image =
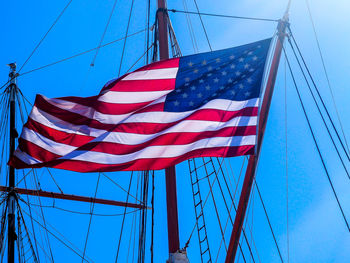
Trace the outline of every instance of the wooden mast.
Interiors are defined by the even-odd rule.
[[[245,177],[243,184],[235,219],[227,253],[225,263],[234,263],[237,250],[248,203],[254,179],[259,156],[266,124],[275,82],[284,41],[286,28],[288,23],[288,16],[290,5],[290,0],[287,9],[287,10],[282,20],[279,21],[278,26],[277,40],[269,73],[262,105],[260,112],[258,132],[257,146],[255,155],[251,155],[249,159]]]
[[[168,235],[169,253],[174,253],[178,251],[180,247],[179,240],[178,214],[177,205],[176,179],[175,166],[171,166],[173,167],[166,168],[165,172],[166,180],[166,188],[167,210]],[[169,53],[167,23],[167,19],[165,11],[166,5],[165,0],[158,0],[158,9],[157,13],[158,25],[159,54],[160,60],[169,59]]]
[[[15,241],[17,237],[15,230],[15,210],[16,196],[13,190],[15,186],[15,171],[14,167],[10,166],[9,169],[9,188],[10,190],[7,196],[8,218],[8,263],[14,263],[15,251]],[[13,155],[15,150],[15,140],[18,135],[17,134],[15,124],[16,118],[16,94],[17,90],[16,79],[16,63],[9,64],[10,68],[10,72],[9,76],[10,80],[9,88],[10,100],[10,146],[10,159]]]

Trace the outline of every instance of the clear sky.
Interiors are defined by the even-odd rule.
[[[350,262],[350,237],[329,185],[288,73],[285,81],[285,60],[282,56],[259,164],[257,178],[285,262],[287,262],[287,235],[289,239],[290,262]],[[119,42],[99,50],[94,68],[90,66],[94,52],[79,57],[23,76],[18,79],[18,86],[32,104],[37,93],[50,97],[96,95],[107,81],[116,77],[119,69],[123,43]],[[311,9],[333,92],[348,141],[350,125],[348,117],[350,113],[348,79],[350,68],[350,27],[349,18],[350,2],[345,0],[309,0]],[[24,68],[22,73],[97,46],[107,22],[114,1],[73,0],[65,13]],[[20,67],[68,1],[2,1],[0,5],[0,27],[2,34],[0,58],[0,83],[6,83],[8,76],[7,63],[16,61]],[[215,50],[252,42],[272,36],[276,28],[276,23],[203,17],[211,45]],[[339,128],[307,10],[305,0],[294,0],[290,12],[291,28],[337,126]],[[295,62],[292,62],[303,99],[328,169],[346,216],[350,219],[349,181],[337,157]],[[87,256],[95,262],[113,262],[116,254],[122,216],[93,216],[87,248]],[[280,19],[288,2],[279,0],[264,1],[254,0],[223,1],[197,0],[201,12]],[[50,230],[55,228],[78,248],[83,251],[90,216],[71,213],[51,208],[44,208],[46,222]],[[248,219],[261,262],[280,262],[279,258],[258,198],[254,192]],[[185,244],[194,225],[194,212],[187,161],[177,167],[178,198],[181,248]],[[167,257],[167,242],[164,182],[163,172],[156,172],[155,216],[155,262],[164,262]],[[94,196],[97,174],[81,174],[56,170],[51,170],[56,181],[65,193]],[[119,0],[103,43],[124,37],[131,1]],[[145,33],[132,37],[127,41],[121,73],[125,73],[145,51]],[[191,43],[185,15],[181,14],[169,14],[183,54],[188,55],[196,52]],[[214,261],[221,238],[212,202],[210,200],[205,211]],[[135,1],[129,32],[133,33],[145,28],[146,0]],[[125,200],[126,194],[102,175],[97,197]],[[50,236],[52,251],[56,262],[79,262],[79,258],[54,238]],[[134,215],[126,215],[126,225],[124,230],[119,262],[126,262]],[[191,16],[199,52],[204,52],[209,50],[198,16]],[[88,213],[91,205],[55,200],[56,207]],[[37,171],[42,190],[58,191],[49,174],[43,169]],[[188,251],[191,262],[199,262],[197,235],[193,235]],[[107,175],[127,189],[131,173],[112,173]],[[104,214],[123,214],[123,209],[96,205],[94,212]],[[39,242],[48,252],[45,233],[34,223]],[[232,165],[237,178],[242,158],[236,158],[226,161]],[[288,160],[288,198],[289,230],[287,232],[286,155]],[[182,1],[169,1],[168,7],[183,10]],[[221,200],[219,207],[223,225],[226,221],[227,213]],[[146,248],[146,262],[149,262],[149,227]],[[41,262],[50,262],[39,247]],[[155,1],[152,1],[151,23],[154,23]],[[186,0],[189,10],[196,10],[193,1]],[[285,116],[285,85],[287,92],[287,126]],[[136,194],[137,182],[135,172],[132,190]],[[225,236],[228,244],[231,228],[229,224]],[[222,262],[225,254],[222,246],[218,262]],[[52,206],[52,200],[42,199],[44,205]],[[203,197],[208,193],[208,186],[203,184]],[[35,209],[34,218],[40,218],[40,209]],[[1,173],[1,183],[5,184],[5,174]],[[288,150],[286,154],[286,126],[287,128]],[[33,188],[33,181],[30,177],[27,183]],[[134,69],[146,62],[141,59]],[[287,47],[287,52],[292,59],[292,52]],[[22,171],[18,171],[18,179],[23,176]],[[32,198],[30,203],[38,203],[37,199]],[[28,211],[26,205],[22,203],[24,211]],[[31,222],[27,219],[27,225],[31,227]]]

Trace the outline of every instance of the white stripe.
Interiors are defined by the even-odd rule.
[[[256,135],[251,135],[251,136],[220,137],[215,137],[213,138],[200,140],[190,144],[184,145],[150,146],[139,151],[130,154],[120,155],[116,155],[104,153],[87,151],[75,151],[67,155],[58,159],[72,160],[76,160],[92,162],[102,164],[120,164],[140,159],[153,158],[166,158],[177,157],[182,155],[193,150],[220,147],[236,146],[255,145]]]
[[[229,111],[237,111],[242,109],[246,107],[257,107],[259,104],[259,99],[257,98],[252,99],[244,101],[234,101],[222,99],[216,99],[209,102],[198,109],[190,111],[182,112],[155,112],[135,113],[131,113],[118,115],[104,114],[100,112],[94,110],[93,108],[70,102],[58,99],[50,99],[43,97],[49,103],[63,109],[83,116],[92,119],[94,119],[104,124],[117,124],[121,122],[126,123],[138,122],[157,123],[169,123],[177,121],[185,118],[190,115],[194,112],[200,109],[213,109]],[[161,97],[158,102],[164,101],[164,97]]]
[[[109,91],[104,94],[98,98],[98,101],[106,102],[108,103],[125,104],[142,103],[146,102],[150,102],[160,98],[166,95],[172,91],[173,90],[166,90],[164,91],[158,91],[136,92],[127,92],[113,91]]]
[[[25,127],[24,127],[22,131],[21,138],[24,138],[23,139],[31,142],[42,148],[43,148],[48,151],[59,155],[65,155],[77,149],[78,148],[67,144],[64,144],[53,141],[34,131]]]
[[[118,143],[126,145],[136,145],[144,143],[151,140],[164,134],[176,133],[180,133],[182,136],[186,136],[186,133],[199,133],[207,131],[217,131],[221,129],[226,128],[248,126],[257,126],[257,117],[236,117],[229,121],[225,122],[202,121],[190,120],[184,121],[177,124],[161,132],[153,134],[138,134],[134,133],[112,132],[106,133],[106,135],[98,137],[92,141],[95,142],[105,142]]]
[[[133,80],[146,80],[165,79],[172,79],[176,78],[176,74],[177,74],[178,68],[174,68],[168,68],[156,69],[133,72],[122,79],[122,81]]]
[[[42,162],[38,160],[24,152],[22,152],[18,147],[14,153],[14,155],[22,161],[27,164],[32,165],[37,164]]]

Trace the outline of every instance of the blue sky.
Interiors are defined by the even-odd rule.
[[[286,76],[287,106],[288,166],[290,262],[348,262],[350,258],[350,238],[328,183],[289,75]],[[284,258],[287,263],[285,118],[284,87],[285,61],[282,57],[263,145],[257,177],[260,188]],[[50,97],[57,97],[70,95],[83,96],[95,95],[108,80],[117,77],[122,49],[122,42],[100,49],[94,67],[90,66],[94,52],[21,77],[18,81],[19,87],[30,102],[34,102],[35,94],[40,93]],[[349,1],[309,0],[315,24],[335,98],[348,141],[350,125],[347,117],[350,113],[348,79],[350,67],[350,24],[348,20]],[[66,12],[25,67],[24,72],[97,46],[114,1],[74,0]],[[25,1],[1,2],[0,25],[2,35],[0,61],[0,78],[2,83],[6,82],[8,73],[7,63],[16,61],[20,67],[39,40],[47,30],[67,1],[38,1]],[[275,23],[203,17],[213,49],[226,48],[266,38],[272,36],[276,27]],[[338,127],[333,106],[306,7],[305,1],[293,1],[290,13],[291,27],[328,107]],[[294,62],[292,62],[306,107],[323,155],[346,215],[350,218],[350,203],[348,197],[349,183],[313,104],[309,93]],[[96,262],[113,262],[120,230],[121,217],[110,217],[94,216],[86,254]],[[202,12],[272,18],[280,19],[286,6],[286,1],[277,0],[265,1],[256,0],[215,2],[207,0],[200,0],[198,4]],[[44,208],[46,220],[80,249],[84,248],[85,239],[89,216],[73,214],[50,208]],[[259,201],[254,193],[248,219],[249,223],[253,222],[253,235],[262,262],[280,262]],[[178,195],[181,247],[186,242],[194,224],[193,207],[187,163],[177,166]],[[167,243],[164,184],[164,177],[161,171],[156,173],[155,262],[164,262],[167,257]],[[97,179],[97,174],[79,174],[52,170],[56,180],[65,193],[93,196]],[[131,1],[119,0],[103,43],[124,37]],[[186,17],[182,14],[169,14],[183,54],[187,55],[195,52],[191,43],[186,23]],[[140,34],[128,39],[121,73],[125,72],[144,52],[145,34]],[[213,205],[209,200],[206,215],[213,257],[215,257],[221,237],[214,214]],[[98,197],[124,200],[126,194],[102,176],[98,193]],[[136,1],[129,33],[145,28],[145,6],[147,1]],[[50,242],[57,262],[68,261],[75,262],[80,259],[50,236]],[[192,21],[200,53],[209,50],[198,17],[193,16]],[[127,224],[124,232],[120,262],[125,262],[133,216],[127,215]],[[39,170],[38,174],[42,189],[50,191],[58,191],[46,170]],[[67,209],[88,212],[90,205],[55,200],[55,206]],[[198,262],[198,242],[195,234],[188,250],[191,262]],[[128,185],[130,173],[108,174],[124,188]],[[120,208],[96,206],[95,212],[111,214],[124,212]],[[236,177],[243,158],[235,158],[228,161],[233,167]],[[168,8],[183,9],[181,1],[169,1]],[[227,214],[219,200],[222,218],[225,223]],[[44,235],[36,225],[38,239],[45,240]],[[193,2],[187,1],[189,10],[195,10]],[[152,23],[155,13],[155,3],[152,3]],[[224,255],[222,247],[218,262],[222,262]],[[52,205],[52,201],[42,199],[44,205]],[[203,184],[203,197],[209,188]],[[136,173],[132,191],[136,192]],[[230,225],[225,236],[228,240],[230,233]],[[146,248],[149,260],[149,239]],[[136,66],[142,66],[145,60],[141,60]],[[42,262],[48,259],[41,253]],[[1,181],[4,182],[5,175],[1,173]],[[24,175],[19,170],[18,178]],[[287,49],[291,58],[293,54]],[[32,203],[39,202],[33,198]]]

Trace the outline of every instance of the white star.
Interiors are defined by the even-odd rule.
[[[189,86],[189,83],[186,83],[183,85],[188,86]]]
[[[232,69],[236,68],[235,67],[235,64],[233,64],[229,67]]]
[[[233,89],[231,92],[232,95],[235,95],[236,93]]]
[[[249,64],[245,64],[244,67],[246,69],[248,69],[250,65]]]
[[[194,73],[198,73],[198,69],[194,69],[193,73],[194,71]]]
[[[211,71],[213,69],[210,65],[208,68],[208,71]]]
[[[216,61],[218,63],[222,60],[219,58],[217,58]]]
[[[241,83],[239,86],[239,89],[243,89],[244,87],[243,83],[242,85]]]
[[[208,73],[207,75],[208,77],[212,76],[212,73]]]
[[[201,79],[200,78],[199,83],[204,83],[204,81],[205,80]]]
[[[208,85],[204,88],[207,90],[210,90],[211,87]]]
[[[253,72],[255,70],[252,68],[248,70],[251,72]]]
[[[193,101],[190,101],[189,104],[191,106],[193,106],[194,105]]]
[[[194,64],[190,61],[188,64],[188,66],[192,67],[193,65]]]
[[[202,62],[202,65],[206,65],[207,63],[206,59],[205,61],[204,59]]]
[[[190,86],[192,87],[189,89],[194,90],[197,88],[195,86]]]
[[[248,83],[251,83],[252,81],[251,77],[250,79],[249,77],[247,80]]]
[[[252,55],[254,53],[251,51],[247,53],[249,54],[247,55]]]
[[[181,96],[184,98],[187,98],[188,97],[187,93],[185,93]]]
[[[178,106],[179,104],[178,100],[177,102],[176,100],[174,103],[175,106]]]
[[[232,60],[235,58],[234,54],[233,56],[232,54],[229,58]]]
[[[200,94],[199,92],[197,95],[198,98],[201,98],[202,96],[201,92]]]
[[[244,74],[240,77],[245,78],[247,76]]]
[[[243,62],[244,60],[245,59],[241,57],[239,60],[239,62]]]
[[[238,71],[236,71],[235,74],[236,76],[240,76],[242,74]]]
[[[254,56],[253,59],[255,61],[259,58],[256,56]]]
[[[181,89],[176,89],[177,94],[178,93],[181,92]]]
[[[245,91],[245,95],[247,98],[250,94],[251,93],[247,91],[246,93]]]
[[[216,78],[214,80],[215,83],[219,82],[219,80],[220,79]]]
[[[217,93],[215,93],[211,96],[213,97],[217,96]]]
[[[244,54],[247,54],[249,52],[246,50],[245,49]]]
[[[258,45],[257,48],[261,48],[261,45]]]
[[[228,73],[225,71],[223,71],[222,74],[224,76]]]
[[[232,83],[234,81],[230,78],[228,81],[228,83]]]
[[[186,82],[189,82],[190,80],[189,76],[188,78],[187,76],[185,79]]]
[[[222,90],[226,87],[222,86],[221,85],[220,90]]]

